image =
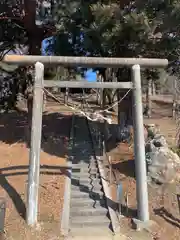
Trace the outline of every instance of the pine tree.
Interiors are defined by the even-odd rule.
[[[82,55],[106,57],[131,57],[168,58],[173,63],[179,56],[179,31],[178,27],[180,19],[180,8],[179,1],[173,0],[170,1],[166,0],[154,1],[156,0],[140,1],[107,1],[91,1],[85,2],[73,1],[73,9],[67,7],[67,9],[59,14],[59,33],[62,38],[63,35],[70,36],[73,50],[75,55]],[[115,71],[118,81],[130,81],[130,71],[123,67]],[[155,69],[151,71],[145,70],[143,74],[148,74],[145,79],[151,79],[153,80],[154,71],[158,73]],[[124,100],[129,102],[129,110],[130,108],[131,96]],[[105,70],[99,69],[105,79]],[[124,91],[121,91],[120,97],[124,95]],[[81,33],[82,41],[78,40]],[[57,44],[60,48],[60,41],[57,41]],[[154,78],[157,82],[158,77]],[[151,72],[151,78],[148,77]],[[126,115],[130,115],[128,112]]]

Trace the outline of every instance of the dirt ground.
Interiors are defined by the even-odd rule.
[[[149,186],[149,202],[150,216],[151,220],[154,220],[157,224],[156,228],[152,232],[152,236],[154,240],[175,240],[180,239],[180,207],[178,203],[177,195],[180,194],[180,184],[176,182],[176,184],[172,186],[166,186],[164,195],[162,194],[163,188],[159,186],[155,188]],[[128,233],[132,226],[131,220],[133,217],[137,217],[136,206],[137,208],[136,195],[136,184],[134,166],[133,153],[133,149],[129,150],[127,144],[119,144],[118,148],[113,149],[108,153],[111,157],[113,164],[113,168],[115,173],[116,183],[114,182],[112,186],[112,195],[114,200],[116,201],[117,184],[121,182],[125,194],[125,191],[128,195],[128,208],[125,207],[122,209],[124,217],[120,221],[121,228],[124,233]],[[170,118],[172,111],[172,106],[170,103],[169,105],[162,102],[153,102],[153,110],[151,119],[144,119],[144,123],[154,123],[159,125],[161,133],[164,134],[167,140],[170,145],[174,145],[175,141],[176,126],[175,121]]]
[[[71,125],[71,114],[62,112],[59,107],[58,112],[53,112],[53,109],[45,113],[43,117],[43,133],[45,138],[42,142],[42,148],[40,162],[40,177],[39,198],[38,221],[39,223],[36,229],[32,231],[25,223],[26,211],[27,188],[29,155],[29,149],[26,144],[25,131],[27,124],[27,119],[26,112],[11,112],[7,114],[1,114],[0,119],[0,154],[1,158],[0,165],[0,197],[5,199],[6,203],[5,233],[2,237],[2,239],[16,239],[20,240],[41,239],[60,239],[60,230],[61,212],[63,204],[64,183],[66,172],[66,158],[67,152],[66,147]]]
[[[25,131],[27,124],[27,117],[25,112],[13,112],[0,115],[0,152],[1,156],[0,167],[0,197],[5,198],[7,207],[6,211],[5,228],[5,234],[1,237],[8,240],[41,239],[61,239],[60,232],[61,211],[63,203],[64,183],[66,172],[66,146],[71,125],[71,114],[62,109],[58,105],[55,107],[49,107],[43,117],[43,133],[45,137],[42,142],[41,161],[41,169],[39,195],[39,205],[38,220],[39,224],[35,230],[28,228],[25,222],[26,210],[27,185],[29,157],[29,150],[25,136]],[[175,192],[180,194],[180,189],[178,190],[171,187],[166,190],[164,201],[162,199],[161,188],[156,189],[149,187],[149,202],[151,219],[158,223],[159,228],[153,231],[154,240],[174,240],[180,239],[180,214]],[[129,150],[127,145],[121,144],[118,148],[110,152],[113,162],[113,167],[115,170],[117,184],[113,184],[112,189],[113,200],[116,200],[116,191],[117,185],[120,181],[123,185],[123,189],[128,195],[128,209],[124,208],[123,211],[124,217],[121,221],[121,226],[124,233],[129,232],[131,228],[131,219],[137,215],[136,210],[136,185],[134,169],[133,152]],[[161,131],[165,136],[170,144],[174,145],[176,129],[175,123],[170,117],[172,109],[170,105],[153,102],[153,115],[151,119],[144,119],[144,123],[155,123],[159,125]]]

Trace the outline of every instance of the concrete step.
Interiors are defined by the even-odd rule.
[[[79,179],[73,179],[72,177],[71,182],[71,184],[77,186],[81,185],[79,184],[83,185],[87,185],[91,183],[92,181],[93,180],[86,178],[88,179],[81,179],[83,180]]]
[[[110,224],[110,219],[109,221],[108,217],[104,216],[89,216],[91,217],[83,216],[85,217],[81,216],[77,216],[73,217],[70,217],[70,227],[74,228],[77,227],[83,227],[81,228],[88,227],[97,227],[95,228],[107,226],[107,228]]]
[[[89,198],[89,193],[87,192],[80,192],[80,190],[78,191],[79,190],[75,191],[77,190],[72,190],[71,193],[71,200],[73,201],[75,198],[76,200],[75,201],[77,201],[77,199],[87,199]]]
[[[98,193],[103,194],[103,189],[101,185],[99,184],[100,185],[96,184],[98,185],[92,185],[94,186],[88,185],[80,185],[78,186],[72,185],[71,190],[71,194],[75,192],[84,193],[82,192],[88,193],[90,193],[88,194],[95,192],[93,193]]]
[[[90,198],[94,200],[99,200],[103,198],[104,194],[102,191],[87,192],[89,193],[78,191],[71,191],[71,200],[74,201],[74,199],[86,199]]]
[[[94,179],[88,178],[72,178],[71,180],[71,184],[74,185],[78,186],[81,185],[89,186],[93,185],[96,186],[100,184],[101,183],[101,179],[99,178],[92,180]]]
[[[98,206],[100,207],[94,208],[86,208],[82,209],[81,207],[79,208],[75,207],[71,207],[70,214],[70,216],[74,217],[79,216],[85,216],[89,217],[94,216],[100,217],[98,216],[106,216],[108,212],[109,211],[105,208]]]
[[[100,176],[99,173],[95,172],[83,172],[79,171],[81,172],[73,172],[72,174],[72,178],[79,178],[77,177],[82,178],[86,178],[84,177],[90,178],[94,178],[92,179],[97,178],[101,177]]]
[[[83,167],[88,167],[89,165],[89,163],[81,162],[77,163],[71,165],[72,169],[81,169]]]
[[[83,148],[81,148],[77,150],[76,149],[77,153],[73,153],[72,156],[73,154],[72,163],[73,165],[78,164],[86,164],[93,163],[97,160],[92,159],[94,160],[91,160],[91,155],[94,153],[90,152],[86,152],[85,154],[82,153],[83,149],[82,151]]]
[[[75,143],[76,142],[74,145],[74,147],[78,147],[80,145],[86,146],[90,144],[92,143],[90,139],[89,141],[89,137],[88,139],[85,139],[86,135],[85,134],[83,141],[82,140],[82,135],[81,138],[76,139]],[[92,147],[88,146],[89,148],[90,150],[91,148]]]
[[[76,200],[75,198],[75,201],[71,201],[70,206],[73,207],[83,207],[81,208],[86,207],[90,207],[95,208],[95,209],[99,207],[99,206],[106,207],[106,203],[105,199],[100,199],[102,200],[94,201],[93,199],[87,198],[89,199],[80,199]]]
[[[94,186],[91,188],[88,187],[90,186],[82,185],[84,186],[80,185],[82,186],[73,186],[71,189],[71,195],[75,193],[75,194],[79,192],[80,194],[85,193],[91,194],[91,193],[93,194],[94,193],[98,194],[103,195],[103,188],[99,185]]]
[[[97,164],[97,160],[96,159],[90,160],[92,159],[88,159],[84,157],[84,160],[79,160],[78,162],[76,161],[78,163],[74,163],[72,159],[72,166],[75,166],[82,165],[80,166],[85,165],[90,165]],[[81,153],[80,154],[80,159],[83,159],[83,157]]]
[[[112,232],[108,227],[103,227],[99,228],[88,226],[90,227],[81,228],[75,227],[77,228],[71,228],[69,235],[68,240],[73,239],[82,240],[86,239],[93,240],[100,240],[113,239],[112,236],[113,233]]]
[[[99,180],[100,179],[100,175],[98,174],[92,174],[87,172],[85,173],[80,173],[80,172],[76,174],[72,173],[71,178],[74,179],[81,180],[79,179],[85,180],[86,179],[95,180]]]
[[[95,180],[88,178],[90,179],[83,179],[81,177],[79,181],[80,185],[91,186],[93,185],[94,186],[100,185],[101,181],[101,180],[97,178],[98,179],[93,179]]]
[[[101,184],[93,185],[93,186],[89,184],[90,185],[81,185],[77,186],[75,185],[71,185],[71,191],[76,191],[78,190],[82,192],[88,192],[92,191],[94,192],[99,191],[103,191],[102,185]]]
[[[93,153],[92,149],[87,149],[87,145],[83,145],[85,146],[80,146],[72,151],[72,155],[77,158],[80,158],[80,156],[84,156],[88,159],[90,159],[93,154]]]
[[[85,169],[84,167],[82,168],[78,166],[77,167],[73,167],[72,169],[72,173],[80,173],[78,172],[83,173],[90,173],[88,172],[94,173],[98,173],[98,168],[96,166],[92,167],[89,168],[88,165]]]
[[[89,136],[86,135],[84,137],[83,135],[83,137],[84,138],[82,142],[82,136],[81,135],[81,139],[77,139],[78,141],[78,143],[73,145],[77,147],[80,145],[88,147],[89,151],[90,150],[93,148],[91,146],[92,142],[89,138]],[[88,137],[88,139],[85,139],[86,136]]]
[[[79,232],[73,232],[73,231],[72,229],[71,235],[68,236],[67,240],[85,240],[83,239],[90,240],[115,240],[114,236],[112,235],[108,235],[104,233],[103,232],[98,234],[99,233],[93,232],[91,235],[89,232],[88,236],[86,233],[85,235],[85,231],[83,232],[77,233]],[[119,240],[129,240],[129,238],[116,238]]]
[[[89,169],[87,170],[92,169],[93,169],[93,170],[97,168],[97,164],[95,163],[90,164],[84,163],[82,164],[81,162],[80,164],[76,164],[72,165],[72,169],[81,169],[79,170],[85,169]]]

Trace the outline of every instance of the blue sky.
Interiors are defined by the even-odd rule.
[[[49,51],[47,51],[47,46],[48,48],[49,41],[53,41],[53,37],[48,37],[50,38],[47,38],[42,41],[42,45],[41,54],[44,55],[53,55],[53,52]],[[85,71],[84,75],[86,80],[89,82],[95,82],[96,80],[96,72],[93,71],[93,69],[87,69],[89,70]]]
[[[93,69],[89,69],[83,74],[85,75],[85,79],[89,82],[96,82],[96,72],[93,71]]]
[[[47,48],[49,44],[51,40],[52,41],[53,41],[53,37],[49,37],[49,38],[44,39],[42,42],[41,54],[44,55],[53,55],[53,52],[49,50],[48,52]]]

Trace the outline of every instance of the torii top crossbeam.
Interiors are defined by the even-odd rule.
[[[168,61],[167,59],[145,58],[113,58],[91,57],[80,57],[58,56],[48,56],[20,55],[5,55],[2,61],[5,63],[10,64],[26,65],[35,64],[36,62],[40,62],[46,65],[51,65],[49,64],[56,65],[72,66],[97,67],[111,67],[128,66],[130,67],[134,65],[138,64],[142,67],[146,67],[146,68],[150,67],[163,68],[167,66],[168,65]]]

